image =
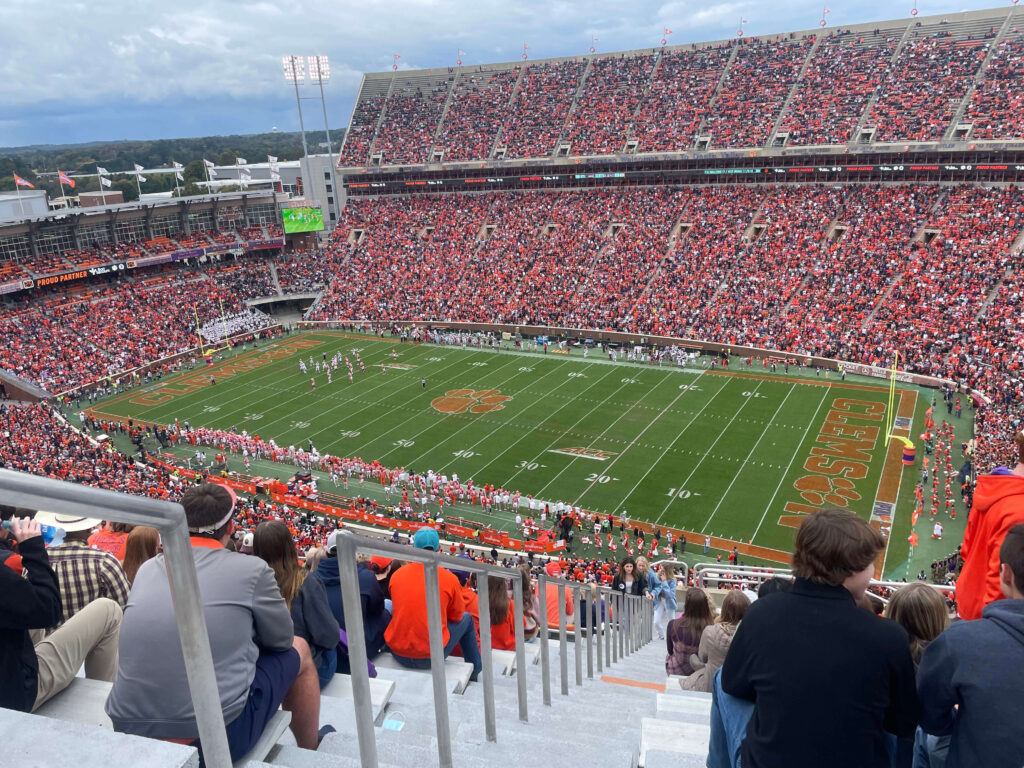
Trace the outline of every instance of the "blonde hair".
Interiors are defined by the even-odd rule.
[[[897,590],[890,599],[884,613],[886,617],[896,622],[906,630],[910,638],[910,650],[915,663],[918,663],[925,647],[949,626],[949,612],[943,598],[937,590],[921,582],[915,582]]]

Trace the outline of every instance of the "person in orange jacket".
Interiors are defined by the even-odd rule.
[[[1003,597],[999,581],[999,550],[1010,528],[1024,521],[1024,432],[1017,432],[1014,441],[1018,449],[1018,463],[1012,470],[1001,466],[991,474],[979,476],[976,487],[961,550],[964,563],[957,585],[957,602],[960,617],[964,619],[980,619],[985,605]]]

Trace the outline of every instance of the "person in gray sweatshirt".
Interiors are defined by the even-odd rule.
[[[946,768],[1020,768],[1024,763],[1024,698],[1024,524],[1017,524],[1007,534],[999,552],[999,582],[1005,598],[985,605],[981,619],[955,622],[933,641],[923,653],[918,674],[918,692],[922,707],[919,725],[926,732],[935,736],[952,735],[945,763]],[[918,750],[915,766],[935,763],[925,750]]]
[[[225,546],[234,531],[235,494],[222,486],[204,484],[188,489],[181,500],[187,520],[232,760],[236,760],[250,750],[279,706],[291,712],[291,728],[299,747],[316,750],[320,737],[318,733],[320,698],[317,672],[307,641],[294,636],[292,619],[271,569],[263,560],[229,551]],[[156,738],[180,740],[198,746],[199,736],[168,581],[163,553],[142,564],[134,581],[121,625],[117,674],[105,707],[116,731]]]

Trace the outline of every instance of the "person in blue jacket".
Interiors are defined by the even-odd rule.
[[[372,660],[385,649],[384,633],[391,619],[391,613],[386,608],[385,595],[378,581],[378,576],[370,562],[359,562],[357,567],[362,608],[365,641],[368,659]],[[326,544],[327,556],[321,561],[312,575],[321,580],[326,588],[331,611],[343,630],[346,626],[340,590],[340,578],[336,553],[337,532],[329,536]],[[338,653],[337,672],[346,674],[350,672],[348,654]],[[375,566],[386,574],[391,567],[391,561],[378,557],[373,559]]]
[[[654,618],[654,623],[659,639],[664,639],[665,631],[668,622],[676,617],[676,613],[678,609],[676,593],[677,589],[677,583],[674,566],[669,563],[662,563],[657,568],[657,572],[660,579],[658,586],[658,592],[654,594],[655,605]]]

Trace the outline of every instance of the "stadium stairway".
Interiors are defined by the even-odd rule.
[[[710,696],[682,691],[676,678],[665,678],[663,642],[656,640],[622,658],[588,678],[586,644],[580,645],[583,686],[575,686],[575,647],[571,640],[565,646],[569,685],[567,696],[560,695],[559,643],[548,639],[551,683],[551,706],[544,706],[539,640],[529,644],[526,669],[529,722],[519,721],[516,669],[511,652],[495,652],[493,660],[497,742],[486,741],[483,714],[483,684],[468,682],[471,666],[453,657],[445,663],[454,765],[458,768],[513,765],[515,752],[572,756],[573,761],[595,768],[694,768],[704,765],[709,737]],[[80,766],[119,764],[157,768],[189,768],[197,764],[194,749],[114,733],[102,709],[110,685],[80,678],[33,716],[0,709],[0,732],[16,734],[14,752],[45,766],[72,759]],[[438,757],[430,671],[404,669],[385,656],[377,660],[378,676],[370,681],[379,766],[390,768],[438,766]],[[321,723],[333,725],[338,731],[325,737],[317,751],[298,748],[288,727],[288,713],[278,712],[257,748],[235,765],[239,768],[347,768],[360,766],[350,679],[338,674],[321,694]]]

